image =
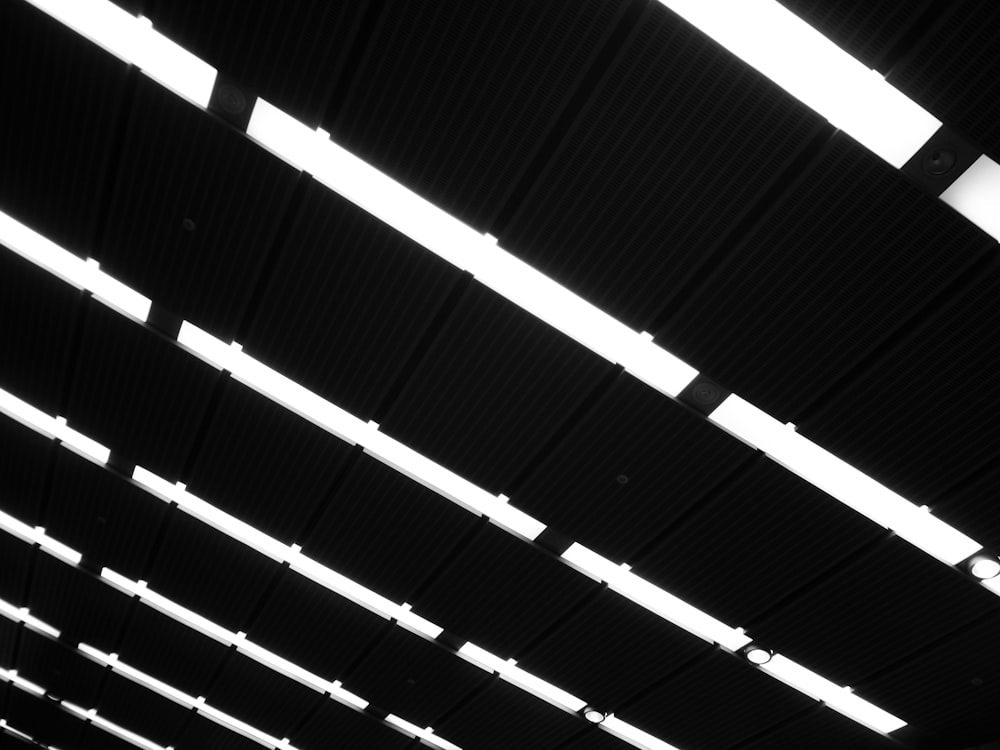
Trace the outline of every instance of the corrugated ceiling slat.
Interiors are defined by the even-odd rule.
[[[0,464],[0,509],[22,522],[33,526],[42,524],[41,512],[46,472],[50,464],[53,445],[50,439],[22,425],[3,414],[0,418],[0,453],[4,457]]]
[[[98,706],[98,713],[106,719],[129,729],[164,747],[170,745],[175,739],[184,723],[192,713],[175,703],[116,674],[112,673],[107,675],[106,681]]]

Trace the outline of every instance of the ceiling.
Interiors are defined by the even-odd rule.
[[[300,749],[418,747],[379,718],[392,712],[464,748],[615,750],[632,746],[457,656],[455,646],[468,640],[683,750],[963,748],[1000,740],[1000,597],[869,521],[711,423],[687,398],[669,398],[518,307],[254,143],[223,113],[197,108],[22,1],[1,3],[0,209],[152,299],[151,323],[137,324],[5,248],[0,253],[0,387],[111,449],[110,466],[97,466],[11,419],[0,416],[0,510],[83,553],[78,567],[0,532],[2,598],[62,631],[58,640],[0,618],[0,665],[160,745],[193,750],[260,746],[90,660],[74,647],[83,641]],[[996,240],[662,6],[650,0],[280,2],[250,11],[242,0],[121,0],[249,95],[262,97],[335,141],[685,361],[724,392],[734,392],[995,551],[1000,548],[999,270]],[[789,0],[783,2],[988,155],[1000,160],[1000,6],[993,2]],[[183,318],[250,355],[551,527],[536,543],[513,537],[193,356],[173,340]],[[908,721],[887,737],[863,727],[577,572],[560,560],[558,539],[575,540]],[[149,494],[127,477],[138,464],[429,620],[447,631],[434,642],[395,625]],[[367,712],[353,711],[111,587],[97,575],[105,566],[371,701]],[[0,717],[60,750],[132,747],[48,700],[0,683]]]

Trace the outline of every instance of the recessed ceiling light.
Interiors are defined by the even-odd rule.
[[[979,579],[985,580],[994,578],[1000,575],[1000,560],[995,557],[986,555],[977,555],[970,560],[969,567],[970,573],[975,577]]]
[[[605,713],[595,708],[589,706],[584,709],[583,714],[584,718],[590,723],[599,724],[603,722],[606,717]]]
[[[748,662],[758,665],[765,664],[771,660],[773,652],[760,646],[752,644],[744,649],[744,655]]]

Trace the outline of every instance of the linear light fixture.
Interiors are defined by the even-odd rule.
[[[18,398],[4,389],[0,389],[0,411],[28,427],[50,438],[60,440],[75,452],[100,464],[105,464],[110,456],[110,449],[69,427],[64,417],[52,417]]]
[[[31,527],[6,513],[0,510],[0,528],[30,544],[37,544],[40,548],[72,565],[78,565],[82,559],[82,555],[66,545],[48,536],[43,527]]]
[[[13,735],[30,743],[38,745],[31,736],[8,724],[5,719],[0,718],[0,729],[1,729]],[[40,745],[40,746],[44,747],[46,746]]]
[[[421,728],[392,714],[389,714],[385,717],[387,722],[396,726],[409,735],[422,740],[431,745],[446,750],[461,750],[458,746],[435,735],[431,727]]]
[[[0,599],[0,614],[16,622],[20,622],[30,629],[56,639],[60,638],[60,631],[48,624],[31,615],[29,609],[25,607],[19,608],[8,602]]]
[[[145,750],[171,750],[171,748],[165,748],[100,716],[95,709],[85,709],[68,701],[61,701],[59,706],[83,720],[91,723],[104,731]]]
[[[1000,240],[1000,164],[983,154],[941,194],[941,199],[996,239]]]
[[[526,689],[539,697],[572,713],[578,713],[587,703],[564,690],[533,675],[520,668],[512,661],[505,661],[471,642],[467,642],[457,651],[478,666],[488,671],[497,673],[505,680]]]
[[[942,123],[877,74],[774,0],[659,0],[662,4],[680,16],[895,167],[900,168],[937,130]]]
[[[709,416],[712,421],[765,453],[789,470],[854,510],[896,534],[946,564],[955,565],[981,549],[982,545],[891,490],[796,432],[791,425],[785,425],[733,393]]]
[[[618,718],[613,713],[607,715],[599,727],[603,730],[621,739],[645,750],[679,750],[675,746],[671,745],[648,733]]]
[[[44,688],[22,677],[20,677],[16,669],[6,669],[0,668],[0,680],[8,682],[20,688],[37,696],[44,696],[46,692]]]

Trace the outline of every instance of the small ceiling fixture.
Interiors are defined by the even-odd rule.
[[[749,644],[743,651],[745,657],[751,664],[761,665],[770,661],[773,655],[772,651],[755,644]]]
[[[595,724],[600,724],[605,720],[606,714],[599,710],[590,706],[588,706],[583,709],[583,716],[588,721]]]
[[[977,578],[983,580],[994,578],[1000,575],[1000,560],[993,556],[981,554],[973,557],[969,562],[969,570],[972,575]]]

